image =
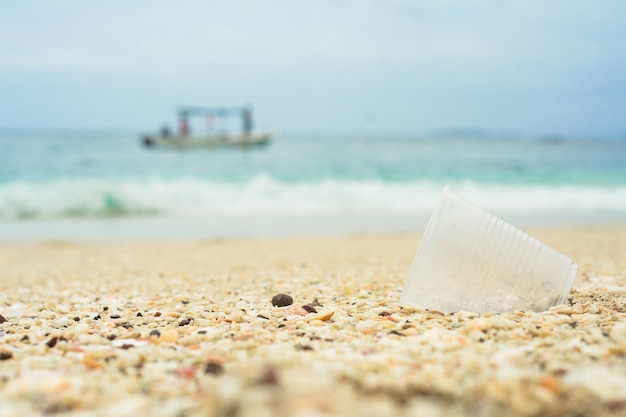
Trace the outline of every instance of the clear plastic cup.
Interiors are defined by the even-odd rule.
[[[428,224],[412,265],[400,300],[401,304],[413,304],[443,312],[466,311],[476,312],[543,311],[550,307],[564,302],[570,290],[578,268],[569,258],[453,193],[446,186]]]

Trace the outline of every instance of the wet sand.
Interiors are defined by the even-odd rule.
[[[0,245],[0,393],[0,417],[47,414],[81,416],[271,416],[354,416],[481,416],[620,415],[626,411],[626,225],[528,231],[532,235],[574,259],[580,268],[568,302],[545,313],[523,312],[480,315],[468,312],[448,314],[397,305],[405,277],[418,245],[420,236],[394,235],[330,238],[98,243],[50,242]],[[292,306],[274,307],[271,298],[280,292],[293,297]]]

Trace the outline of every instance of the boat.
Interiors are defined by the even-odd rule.
[[[234,134],[225,133],[212,135],[186,136],[176,135],[145,135],[142,139],[143,145],[147,147],[178,148],[193,148],[230,147],[238,147],[261,146],[269,144],[273,138],[273,132],[269,131],[257,131],[248,133]]]
[[[147,147],[176,148],[198,148],[229,147],[240,147],[263,146],[269,144],[273,139],[274,135],[272,131],[253,131],[252,107],[239,107],[235,108],[219,107],[212,107],[208,108],[187,106],[178,109],[178,130],[174,135],[168,127],[163,127],[158,134],[144,135],[141,139],[143,145]],[[224,132],[216,133],[212,132],[196,134],[190,132],[189,118],[194,117],[204,117],[212,127],[216,118],[226,118],[235,116],[242,118],[242,132]]]

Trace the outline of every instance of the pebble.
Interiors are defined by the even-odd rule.
[[[86,323],[81,323],[74,326],[73,329],[76,334],[84,334],[89,333],[90,329],[91,329],[89,325]]]
[[[15,304],[5,308],[2,310],[0,310],[0,315],[4,316],[6,318],[22,318],[26,309],[26,305],[22,303],[17,303]]]
[[[317,313],[317,309],[311,304],[306,304],[301,307],[309,313]]]
[[[326,312],[320,313],[312,315],[308,315],[307,318],[309,321],[318,320],[323,322],[327,321],[334,315],[334,311],[328,311]]]
[[[293,302],[293,298],[291,296],[281,293],[277,294],[272,297],[272,305],[278,307],[284,307],[289,306],[294,303]]]
[[[204,369],[204,373],[206,374],[210,374],[216,376],[218,376],[224,373],[223,365],[221,363],[214,361],[208,361],[205,365]]]
[[[58,337],[54,337],[50,339],[46,342],[46,345],[50,348],[52,348],[56,346],[59,339]]]
[[[167,343],[176,343],[179,337],[179,332],[175,329],[171,329],[161,334],[160,338],[159,336],[159,341]]]
[[[285,311],[286,316],[287,315],[291,315],[306,316],[309,312],[305,309],[299,306],[294,305],[290,305]]]

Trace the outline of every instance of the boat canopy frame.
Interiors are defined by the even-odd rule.
[[[189,106],[178,107],[178,118],[181,123],[186,122],[189,117],[206,117],[208,116],[224,118],[233,117],[240,117],[242,120],[242,130],[246,133],[250,133],[253,129],[252,109],[250,106],[238,107],[211,107]]]

